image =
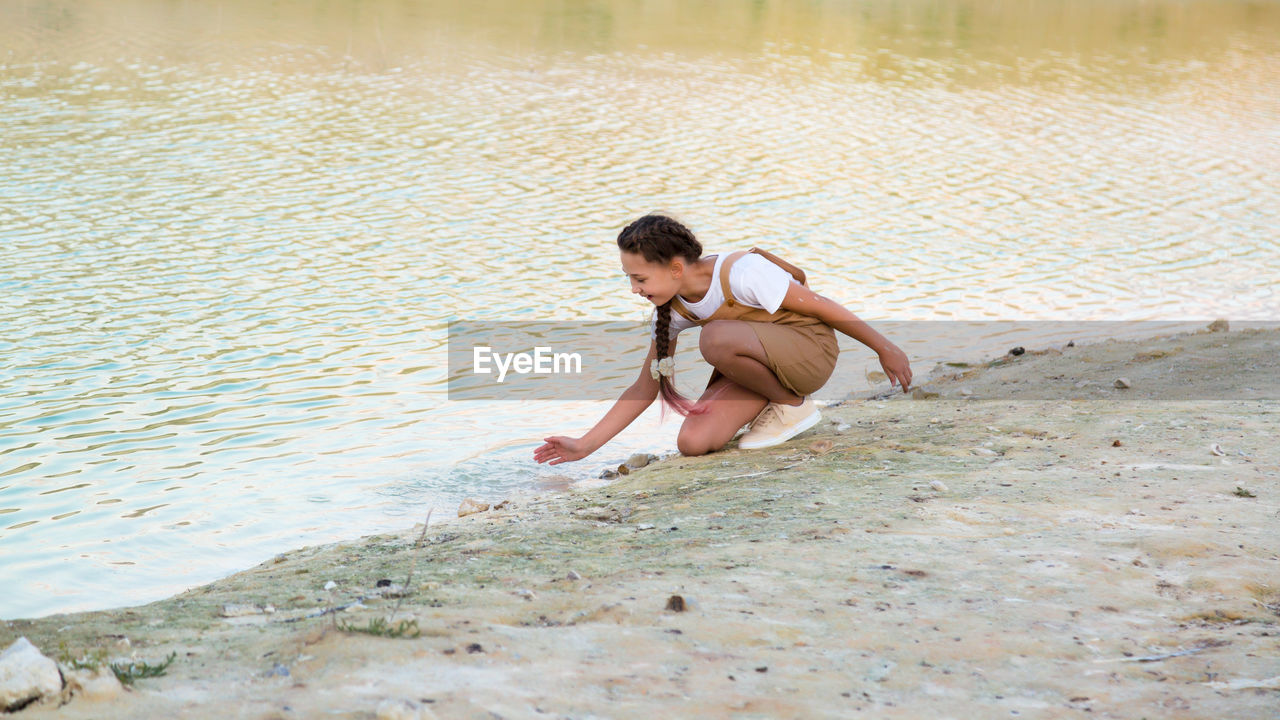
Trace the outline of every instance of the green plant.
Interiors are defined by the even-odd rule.
[[[131,661],[127,663],[111,663],[110,668],[122,685],[132,685],[135,680],[142,678],[156,677],[165,675],[168,667],[176,659],[176,652],[172,652],[162,663],[152,664],[142,661]]]
[[[394,638],[416,638],[421,634],[416,619],[402,620],[392,626],[383,618],[379,617],[370,620],[366,626],[360,626],[342,621],[337,623],[337,628],[344,632],[358,632],[378,636]]]

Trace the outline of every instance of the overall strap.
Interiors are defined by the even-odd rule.
[[[698,320],[684,304],[678,295],[673,297],[670,303],[672,309],[673,309],[688,320],[696,324],[701,325],[703,321]]]
[[[739,259],[747,254],[748,251],[737,251],[728,255],[723,262],[720,269],[720,282],[725,304],[729,307],[734,307],[737,303],[732,293],[730,285],[730,273],[732,265]]]
[[[802,285],[806,285],[806,276],[804,272],[795,266],[765,250],[759,248],[753,247],[750,252],[760,255],[788,272],[796,281]]]

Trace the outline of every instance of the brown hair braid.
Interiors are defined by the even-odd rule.
[[[617,238],[617,244],[620,250],[641,255],[650,263],[668,263],[677,256],[691,264],[700,259],[702,254],[702,246],[688,228],[672,218],[658,214],[648,214],[634,221],[621,231]],[[695,403],[678,392],[671,377],[660,375],[658,381],[663,403],[681,415],[696,414],[701,410]],[[658,361],[670,356],[670,340],[671,300],[656,308],[655,327],[655,344]]]

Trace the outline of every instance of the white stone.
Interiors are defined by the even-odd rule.
[[[66,681],[73,694],[78,698],[91,701],[104,701],[113,699],[123,693],[123,688],[113,672],[109,668],[100,667],[95,671],[88,668],[69,671],[66,675]]]
[[[489,510],[489,504],[478,501],[471,498],[466,498],[461,503],[458,510],[458,517],[461,517],[482,512]]]
[[[935,480],[930,482],[930,487],[934,490],[938,492],[944,493],[948,491],[947,485],[941,481]]]
[[[44,655],[24,637],[19,637],[0,656],[0,712],[30,700],[60,695],[63,684],[62,677],[55,662]]]

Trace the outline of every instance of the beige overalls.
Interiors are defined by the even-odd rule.
[[[801,396],[807,396],[822,387],[834,371],[839,351],[834,330],[817,318],[781,308],[773,313],[737,302],[730,288],[730,271],[733,264],[748,252],[738,251],[727,256],[721,264],[719,278],[725,301],[709,318],[699,320],[677,296],[672,299],[672,308],[690,321],[700,326],[718,320],[739,320],[748,322],[765,349],[767,364],[785,388]],[[805,286],[804,272],[766,251],[753,247],[750,252],[758,254],[784,269],[798,282]],[[723,376],[715,369],[708,382],[709,386]]]

